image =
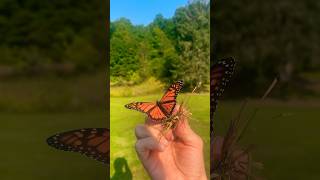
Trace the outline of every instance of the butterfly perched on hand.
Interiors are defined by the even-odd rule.
[[[110,133],[109,129],[105,128],[85,128],[83,129],[73,130],[57,134],[50,137],[47,140],[48,145],[60,150],[78,152],[83,154],[94,159],[102,162],[105,164],[109,164],[110,157],[109,152],[110,147],[109,143],[110,137]]]
[[[162,120],[170,118],[174,109],[176,105],[176,98],[183,86],[183,81],[177,81],[171,85],[159,101],[156,101],[156,103],[148,102],[136,102],[130,103],[125,105],[125,107],[129,109],[133,109],[147,114],[150,119],[157,123],[162,121]]]
[[[231,78],[233,74],[235,65],[235,62],[233,58],[226,58],[228,59],[223,59],[211,67],[210,74],[210,120],[210,130],[211,136],[213,133],[213,116],[215,112],[218,98],[221,96],[224,91],[224,90]]]

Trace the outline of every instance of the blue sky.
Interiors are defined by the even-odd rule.
[[[188,0],[110,0],[110,17],[111,21],[113,21],[119,19],[120,17],[124,17],[128,19],[135,25],[141,24],[146,25],[147,25],[152,22],[156,15],[160,13],[160,15],[161,13],[164,17],[169,18],[173,16],[176,9],[187,4]]]

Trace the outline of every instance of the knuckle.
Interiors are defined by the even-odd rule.
[[[135,128],[135,132],[136,132],[140,131],[142,127],[140,126],[142,125],[137,125]]]
[[[140,148],[142,148],[141,143],[141,141],[137,141],[135,144],[135,150],[138,156],[139,156],[139,158],[142,153],[142,149]]]
[[[135,134],[138,139],[140,133],[142,132],[144,127],[141,125],[137,125],[135,128]]]
[[[137,141],[135,144],[135,149],[137,150],[141,148],[141,141]]]

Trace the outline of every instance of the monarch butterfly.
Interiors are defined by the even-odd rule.
[[[84,129],[80,129],[59,133],[48,138],[47,141],[48,145],[60,150],[78,152],[83,154],[96,160],[100,161],[105,164],[109,164],[110,157],[109,154],[110,144],[109,146],[110,133],[109,129],[105,128],[86,128]]]
[[[212,136],[213,134],[213,117],[216,109],[217,103],[218,98],[221,96],[224,91],[225,88],[230,80],[232,76],[234,71],[235,63],[234,59],[230,57],[230,58],[223,59],[211,67],[210,74],[210,79],[211,77],[210,84],[210,90],[211,88],[210,95],[210,123],[210,132]]]
[[[149,102],[136,102],[130,103],[125,105],[125,107],[129,109],[133,109],[147,114],[150,119],[157,123],[162,121],[163,120],[170,118],[174,109],[176,105],[176,98],[183,86],[183,81],[177,81],[171,85],[165,93],[160,100],[155,103]]]

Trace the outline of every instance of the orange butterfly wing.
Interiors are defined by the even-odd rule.
[[[159,103],[162,109],[164,109],[164,110],[168,117],[171,116],[172,113],[175,107],[176,103],[176,99],[178,94],[182,88],[183,86],[183,81],[178,81],[174,83],[168,88],[168,89],[161,99]]]
[[[125,107],[129,109],[133,109],[141,112],[149,114],[148,113],[149,111],[156,107],[156,104],[155,103],[147,102],[134,102],[132,103],[126,104]]]
[[[149,118],[155,121],[156,122],[158,122],[167,118],[170,117],[176,104],[176,98],[183,85],[183,81],[177,81],[170,86],[159,102],[155,103],[147,102],[135,102],[128,104],[124,106],[129,109],[133,109],[147,114]]]
[[[147,114],[150,119],[157,121],[162,120],[166,118],[166,116],[162,111],[157,104],[149,102],[132,102],[134,103],[126,104],[125,107],[129,109],[133,109]]]
[[[147,113],[150,119],[156,122],[161,122],[161,120],[163,120],[167,118],[168,118],[166,114],[163,111],[163,109],[162,111],[158,105],[156,107],[152,109],[149,113]]]
[[[109,155],[110,146],[109,142],[110,138],[110,134],[109,129],[105,128],[87,128],[85,129],[81,129],[60,133],[52,136],[47,139],[47,144],[60,150],[78,152],[83,154],[87,156],[102,162],[109,165],[110,156]]]

